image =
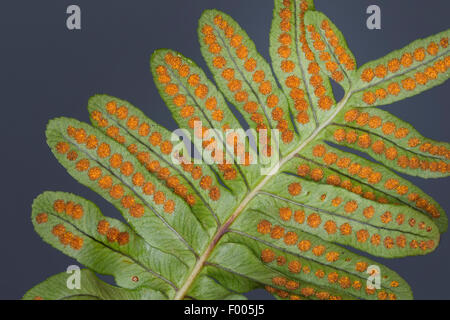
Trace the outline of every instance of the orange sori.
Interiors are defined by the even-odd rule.
[[[420,71],[416,72],[413,77],[408,77],[399,82],[391,82],[387,87],[387,91],[383,88],[379,88],[374,92],[368,91],[363,94],[362,99],[366,104],[371,105],[378,99],[382,100],[389,94],[396,96],[398,95],[402,88],[407,91],[411,91],[415,89],[417,85],[425,85],[428,81],[436,79],[439,73],[445,73],[449,66],[446,62],[447,57],[441,60],[437,60],[433,66],[427,67],[422,72]],[[361,79],[366,82],[371,82],[375,76],[378,78],[384,78],[388,72],[394,73],[400,69],[400,67],[407,68],[411,66],[415,60],[419,62],[424,60],[427,54],[433,56],[437,54],[439,50],[439,46],[435,43],[431,41],[426,50],[422,47],[416,49],[411,53],[405,53],[398,59],[393,59],[388,62],[387,67],[382,64],[375,67],[375,71],[371,68],[365,68],[361,73]],[[444,38],[439,42],[446,46],[446,38]]]
[[[370,184],[375,184],[381,181],[382,176],[380,172],[375,172],[371,167],[364,167],[356,162],[351,162],[350,158],[343,157],[334,159],[334,156],[330,156],[330,153],[326,153],[326,148],[322,145],[317,145],[313,150],[313,155],[316,157],[324,157],[324,160],[331,161],[330,158],[332,158],[334,164],[341,169],[347,169],[350,174],[357,175],[362,179],[366,179]],[[349,180],[341,181],[338,176],[331,175],[326,177],[327,183],[334,185],[339,185],[344,188],[355,193],[361,194],[363,197],[374,200],[372,193],[366,192],[364,194],[362,188],[354,187]],[[305,165],[302,165],[298,167],[297,173],[302,176],[308,176],[310,171],[309,167]],[[334,134],[336,141],[340,142],[341,135],[346,133],[336,132]],[[403,191],[406,186],[402,186]],[[398,193],[401,194],[402,190]]]
[[[313,54],[307,43],[305,32],[305,29],[301,27],[301,31],[302,33],[299,39],[302,45],[302,51],[308,61],[309,59],[307,70],[309,78],[309,83],[313,86],[314,90],[314,94],[318,101],[318,105],[320,109],[325,110],[329,110],[333,104],[332,98],[326,95],[325,96],[326,90],[323,84],[323,79],[320,74],[320,67],[316,62]],[[313,32],[313,36],[316,40],[314,43],[315,48],[320,51],[324,51],[323,43],[320,39],[320,35],[314,31],[316,29],[311,25],[307,28],[309,32]],[[335,71],[334,76],[336,80],[341,78],[342,75]],[[323,55],[321,55],[323,61],[326,61],[330,59],[329,54],[327,58]],[[332,65],[327,65],[331,68],[332,68]]]
[[[68,201],[67,204],[63,199],[59,199],[54,201],[53,206],[54,210],[58,213],[61,213],[65,211],[66,214],[76,220],[78,220],[82,218],[84,214],[84,212],[83,207],[79,204],[73,203],[72,201]]]
[[[54,236],[58,237],[61,244],[65,246],[70,245],[71,248],[75,250],[79,250],[82,248],[84,240],[80,237],[75,235],[71,232],[70,231],[66,231],[66,229],[63,224],[58,224],[53,227],[51,232]]]
[[[48,214],[46,213],[41,213],[37,214],[35,218],[36,222],[36,223],[40,224],[45,223],[48,221]]]
[[[134,203],[135,201],[133,197],[125,195],[125,197],[123,188],[119,185],[112,186],[112,179],[105,178],[106,180],[102,178],[98,183],[101,188],[106,189],[110,188],[110,196],[115,199],[121,199],[121,203],[124,208],[129,210],[130,214],[134,217],[138,218],[143,216],[145,210],[143,205]],[[133,164],[128,161],[123,162],[122,159],[123,159],[122,155],[116,153],[110,156],[110,163],[111,167],[120,170],[121,174],[132,178],[133,184],[140,186],[144,189],[148,185],[144,183],[142,173],[136,172]],[[102,172],[99,167],[92,167],[89,169],[90,164],[87,159],[83,159],[78,161],[75,167],[79,172],[86,171],[91,180],[97,180],[101,178]],[[107,143],[102,143],[97,147],[99,148],[97,152],[99,156],[105,158],[110,155],[110,147]],[[164,211],[168,213],[173,213],[175,206],[175,202],[170,202],[164,207]],[[72,217],[82,217],[82,211],[78,209],[73,212]],[[76,130],[73,132],[83,132],[81,130]],[[128,110],[125,111],[128,115]],[[155,200],[155,198],[152,199],[158,204]]]
[[[97,121],[97,125],[102,128],[107,127],[109,124],[108,120],[105,118],[103,116],[99,111],[94,111],[91,113],[91,117],[96,123]]]
[[[267,248],[261,251],[261,260],[266,263],[269,263],[275,260],[275,254],[271,249]]]
[[[434,42],[430,42],[426,49],[423,47],[416,48],[413,52],[409,53],[410,52],[405,53],[400,57],[391,59],[387,64],[387,68],[381,64],[375,67],[379,70],[378,78],[382,78],[387,75],[387,71],[394,73],[398,71],[401,67],[406,68],[410,67],[415,60],[419,62],[424,60],[427,54],[433,56],[437,54],[439,50],[439,46]],[[366,82],[371,82],[373,79],[373,70],[370,68],[364,68],[361,74],[361,79]],[[446,48],[448,44],[448,39],[443,37],[440,41],[441,47]]]
[[[352,122],[356,120],[357,124],[363,127],[367,124],[373,129],[381,128],[384,135],[391,135],[398,139],[406,138],[410,133],[409,129],[404,127],[396,128],[395,124],[388,121],[383,124],[382,119],[375,115],[371,117],[369,113],[360,113],[355,108],[346,112],[344,118],[345,122]],[[409,147],[420,147],[421,152],[426,152],[435,155],[445,156],[446,158],[450,158],[450,150],[443,146],[438,146],[428,142],[421,143],[419,138],[413,137],[408,139],[407,143]],[[377,141],[371,146],[375,153],[383,153],[384,149],[382,141]],[[345,131],[342,129],[338,129],[341,131],[335,131],[335,141],[340,142],[345,139]],[[368,121],[361,122],[360,120],[364,114],[368,116]]]
[[[212,96],[208,98],[207,97],[209,91],[208,87],[200,82],[200,78],[198,74],[191,74],[190,77],[188,71],[184,77],[188,77],[188,84],[195,88],[195,96],[200,99],[206,99],[204,103],[207,110],[211,112],[213,121],[221,122],[224,117],[223,110],[219,109],[218,110],[216,98]],[[194,107],[185,104],[186,100],[183,96],[178,96],[173,99],[177,99],[173,102],[180,107],[181,107],[180,114],[183,118],[190,118],[188,122],[189,127],[194,128],[194,121],[200,121],[199,117],[194,116]],[[154,145],[160,145],[162,153],[169,154],[172,150],[172,144],[167,141],[161,143],[158,138],[160,136],[150,136],[150,142]],[[212,28],[206,24],[202,29],[202,31],[205,35],[205,39],[210,39],[206,36],[213,36],[214,40],[204,40],[214,43],[215,39]],[[227,171],[223,171],[225,179],[230,180],[236,178],[236,172],[233,168]],[[218,198],[218,189],[214,188],[212,193],[210,191],[210,198]],[[204,126],[202,129],[201,138],[206,140],[206,135],[203,134],[209,129]],[[217,60],[216,67],[223,67],[224,63],[221,56],[221,60]],[[191,194],[186,200],[192,205],[192,203],[196,199]],[[231,70],[225,69],[222,74],[229,75]],[[228,124],[223,125],[228,127]]]
[[[338,37],[335,34],[327,20],[323,20],[321,24],[321,28],[325,33],[325,35],[328,41],[333,48],[334,52],[338,59],[340,63],[344,65],[345,69],[349,71],[355,69],[356,65],[355,61],[350,56],[342,46],[340,46]],[[341,71],[337,71],[333,68],[334,64],[330,64],[331,69],[327,70],[332,72],[332,76],[335,81],[340,82],[344,79],[344,75]],[[315,41],[320,41],[320,35],[319,38]]]
[[[214,97],[206,98],[210,90],[207,85],[201,83],[200,78],[198,74],[190,74],[190,70],[188,66],[182,65],[178,70],[181,76],[187,78],[187,83],[195,89],[194,96],[202,100],[206,99],[206,104],[206,108],[212,112],[212,119],[215,121],[220,122],[224,119],[223,110],[217,109],[216,110],[217,104]],[[195,109],[191,106],[186,104],[187,100],[185,95],[181,94],[176,95],[176,94],[178,91],[176,85],[169,83],[162,82],[160,81],[165,88],[166,92],[171,95],[175,95],[173,99],[173,103],[177,106],[181,108],[179,112],[182,117],[187,119],[193,116]],[[221,50],[220,46],[215,42],[215,37],[212,33],[212,28],[206,24],[201,31],[205,34],[204,41],[205,43],[210,45],[209,50],[213,53],[219,53]],[[167,154],[171,152],[172,148],[171,143],[167,141],[161,144],[161,151]],[[221,68],[225,63],[223,57],[214,61],[214,65]],[[172,68],[176,68],[169,63],[173,56],[170,52],[165,55],[165,60]],[[163,66],[159,66],[162,70],[168,70]]]
[[[395,160],[400,167],[404,168],[408,167],[412,169],[427,170],[434,172],[438,171],[444,173],[449,170],[448,164],[443,161],[436,161],[428,163],[427,161],[417,162],[419,161],[416,157],[409,158],[405,155],[399,155],[397,148],[393,146],[386,148],[383,141],[378,140],[372,141],[368,135],[363,133],[359,138],[355,131],[346,132],[342,129],[338,129],[341,131],[335,131],[333,135],[336,142],[343,142],[345,136],[345,141],[350,144],[354,143],[358,141],[358,146],[365,149],[370,147],[372,151],[378,154],[384,154],[387,159],[393,161]],[[394,137],[398,139],[404,139],[409,133],[409,129],[405,128],[396,128],[395,124],[391,122],[385,122],[382,127],[382,131],[385,135],[389,135],[393,134]],[[440,149],[436,145],[430,153],[446,155],[448,151],[444,148]],[[419,144],[414,140],[418,138],[414,138],[407,143],[416,146]],[[425,143],[426,148],[420,150],[424,152],[430,148],[431,144],[429,143]],[[382,124],[376,120],[378,124]]]
[[[126,245],[129,241],[129,233],[127,232],[120,232],[117,228],[113,227],[110,227],[110,225],[108,221],[104,220],[100,220],[97,225],[97,232],[101,235],[106,236],[106,239],[110,242],[116,242],[120,245]]]
[[[284,2],[282,7],[279,12],[279,16],[281,17],[280,28],[283,31],[278,38],[279,46],[277,51],[279,56],[283,59],[280,64],[281,70],[287,74],[285,82],[289,92],[289,95],[292,99],[294,103],[294,107],[298,112],[295,118],[299,124],[304,125],[310,122],[310,119],[307,110],[309,105],[305,97],[305,92],[300,87],[300,79],[296,76],[294,74],[295,65],[293,61],[289,59],[291,55],[291,50],[290,46],[294,42],[289,33],[292,28],[290,21],[291,17],[294,18],[290,9],[291,2]],[[269,106],[277,104],[274,102],[269,101],[270,95],[267,101]],[[323,94],[322,92],[318,92],[319,96]],[[280,122],[277,128],[280,129]]]
[[[153,163],[148,152],[140,151],[138,147],[134,145],[134,154],[140,163],[146,166],[147,170],[153,173],[157,174],[158,178],[161,179],[166,180],[166,184],[178,194],[180,194],[176,191],[181,189],[177,188],[178,182],[173,182],[178,179],[170,174],[170,170],[164,167],[160,167],[159,162],[157,161]],[[161,135],[157,132],[153,132],[149,139],[153,145],[159,145],[162,153],[167,154],[172,150],[172,144],[168,141],[161,141]],[[145,137],[150,134],[150,127],[147,123],[143,122],[140,126],[135,128],[140,136]],[[183,196],[187,203],[192,206],[196,203],[196,198],[192,195],[188,194],[184,194]],[[135,174],[133,177],[133,183],[136,184],[137,182],[137,177]],[[142,186],[144,183],[141,178],[137,186]],[[171,212],[171,204],[169,203],[166,207]],[[137,117],[135,121],[140,121]],[[149,190],[147,185],[147,190]]]
[[[262,94],[266,96],[266,105],[270,108],[274,108],[271,114],[273,120],[279,123],[283,120],[283,111],[279,108],[274,107],[278,104],[279,98],[277,94],[273,93],[271,82],[265,80],[265,74],[263,70],[256,70],[257,63],[255,59],[249,56],[247,47],[241,44],[242,36],[235,33],[230,26],[225,29],[225,34],[229,33],[227,37],[232,47],[235,48],[236,54],[240,59],[245,59],[244,68],[249,72],[254,72],[252,78],[258,87],[258,91]],[[227,68],[222,71],[221,75],[228,83],[228,89],[234,93],[234,99],[239,103],[244,103],[244,109],[251,114],[250,119],[260,126],[264,120],[263,114],[257,112],[258,104],[254,101],[249,101],[249,93],[242,89],[242,81],[235,78],[235,71],[231,68]],[[281,137],[283,142],[287,143],[291,142],[294,136],[293,132],[285,126],[276,126],[282,133]],[[217,68],[223,68],[227,61],[221,56],[217,56],[218,53],[212,53],[217,55],[213,60],[213,65]],[[213,119],[221,121],[223,117],[223,112],[219,113],[216,109],[213,114]],[[220,26],[226,21],[219,15],[214,18],[216,24]],[[285,38],[282,38],[284,42],[289,41]],[[218,64],[218,59],[223,62]]]

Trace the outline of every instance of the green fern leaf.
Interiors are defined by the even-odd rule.
[[[53,276],[36,286],[25,294],[23,300],[43,300],[44,298],[55,300],[164,300],[168,298],[160,292],[149,288],[143,287],[134,290],[115,287],[107,284],[98,279],[92,271],[85,269],[80,271],[80,289],[74,288],[69,290],[66,284],[68,274],[62,273]]]
[[[450,31],[449,29],[423,39],[417,40],[399,50],[394,51],[379,59],[368,63],[358,69],[355,82],[355,93],[349,103],[355,106],[363,107],[389,104],[415,95],[432,88],[446,81],[449,77],[448,67],[450,63],[448,56],[450,50],[448,47],[448,38]]]

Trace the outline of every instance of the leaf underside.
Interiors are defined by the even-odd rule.
[[[26,293],[23,299],[244,299],[243,293],[256,288],[264,288],[279,299],[411,299],[412,294],[408,284],[394,271],[354,252],[352,247],[374,256],[389,258],[428,254],[438,246],[440,235],[447,230],[447,216],[436,200],[395,172],[426,178],[446,177],[450,173],[448,144],[423,137],[415,128],[376,106],[389,104],[414,95],[445,82],[449,76],[448,30],[414,42],[379,59],[359,67],[341,32],[324,14],[316,11],[312,0],[275,0],[270,39],[271,65],[264,60],[247,34],[231,17],[217,10],[206,10],[199,19],[198,34],[202,54],[215,80],[215,85],[192,60],[172,50],[159,49],[151,56],[151,69],[158,91],[185,135],[181,140],[128,102],[108,95],[96,95],[88,101],[91,125],[67,117],[50,120],[46,131],[47,143],[57,159],[75,179],[112,203],[122,214],[126,223],[104,216],[94,204],[71,193],[48,191],[36,197],[32,207],[32,222],[43,240],[86,266],[81,272],[81,289],[69,290],[66,285],[67,273],[52,276]],[[212,133],[242,128],[226,102],[233,104],[248,124],[251,134],[230,137]],[[367,280],[372,265],[379,265],[380,289],[368,287]],[[341,102],[334,99],[330,80],[341,85],[345,93]],[[94,273],[114,276],[117,288],[102,282]],[[339,145],[366,153],[373,161],[342,150]],[[201,154],[202,159],[193,156],[188,147],[191,143]],[[269,167],[267,161],[273,159],[279,166]],[[267,167],[270,175],[260,174]],[[256,139],[264,134],[268,139]]]

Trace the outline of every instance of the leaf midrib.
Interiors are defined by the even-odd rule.
[[[274,167],[258,184],[251,192],[247,194],[233,213],[217,231],[214,235],[210,243],[203,253],[199,257],[194,267],[181,288],[176,293],[173,300],[182,300],[186,295],[188,291],[202,270],[205,263],[221,238],[228,230],[231,225],[244,210],[247,205],[271,179],[271,178],[277,174],[279,170],[285,163],[291,159],[320,134],[324,128],[328,126],[339,113],[346,105],[347,102],[353,94],[351,87],[348,92],[344,96],[340,102],[336,104],[336,108],[333,114],[323,123],[313,131],[309,137],[305,140],[296,148],[287,155],[280,159],[279,165]]]

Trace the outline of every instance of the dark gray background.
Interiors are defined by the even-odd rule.
[[[198,18],[205,8],[219,8],[235,18],[255,42],[261,54],[268,59],[268,35],[271,23],[273,0],[239,0],[87,1],[1,1],[0,5],[0,84],[2,153],[0,159],[1,178],[0,247],[0,299],[18,299],[29,288],[53,274],[64,271],[68,265],[76,262],[44,243],[34,231],[30,219],[30,208],[33,198],[45,190],[69,191],[85,197],[99,204],[105,214],[118,217],[116,210],[96,194],[75,182],[55,160],[45,142],[44,132],[47,121],[52,117],[67,116],[88,122],[87,99],[95,93],[107,93],[130,101],[156,121],[171,129],[176,127],[155,88],[149,69],[149,56],[157,48],[166,47],[180,51],[206,69],[199,50],[196,31]],[[343,32],[360,65],[401,47],[418,38],[430,35],[448,28],[449,1],[399,0],[395,1],[331,0],[316,0],[316,8],[328,15]],[[397,271],[410,283],[417,299],[449,299],[450,239],[448,234],[443,234],[438,250],[426,256],[389,260],[375,259]],[[389,107],[389,111],[414,125],[422,134],[437,140],[450,140],[448,92],[450,88],[448,83]],[[450,209],[449,189],[450,179],[430,180],[410,179],[440,202],[444,209]],[[371,31],[365,28],[366,9],[369,4],[378,4],[382,10],[382,31]],[[70,31],[66,29],[66,9],[69,4],[79,4],[82,11],[82,31]],[[248,294],[253,298],[268,298],[261,290]]]

